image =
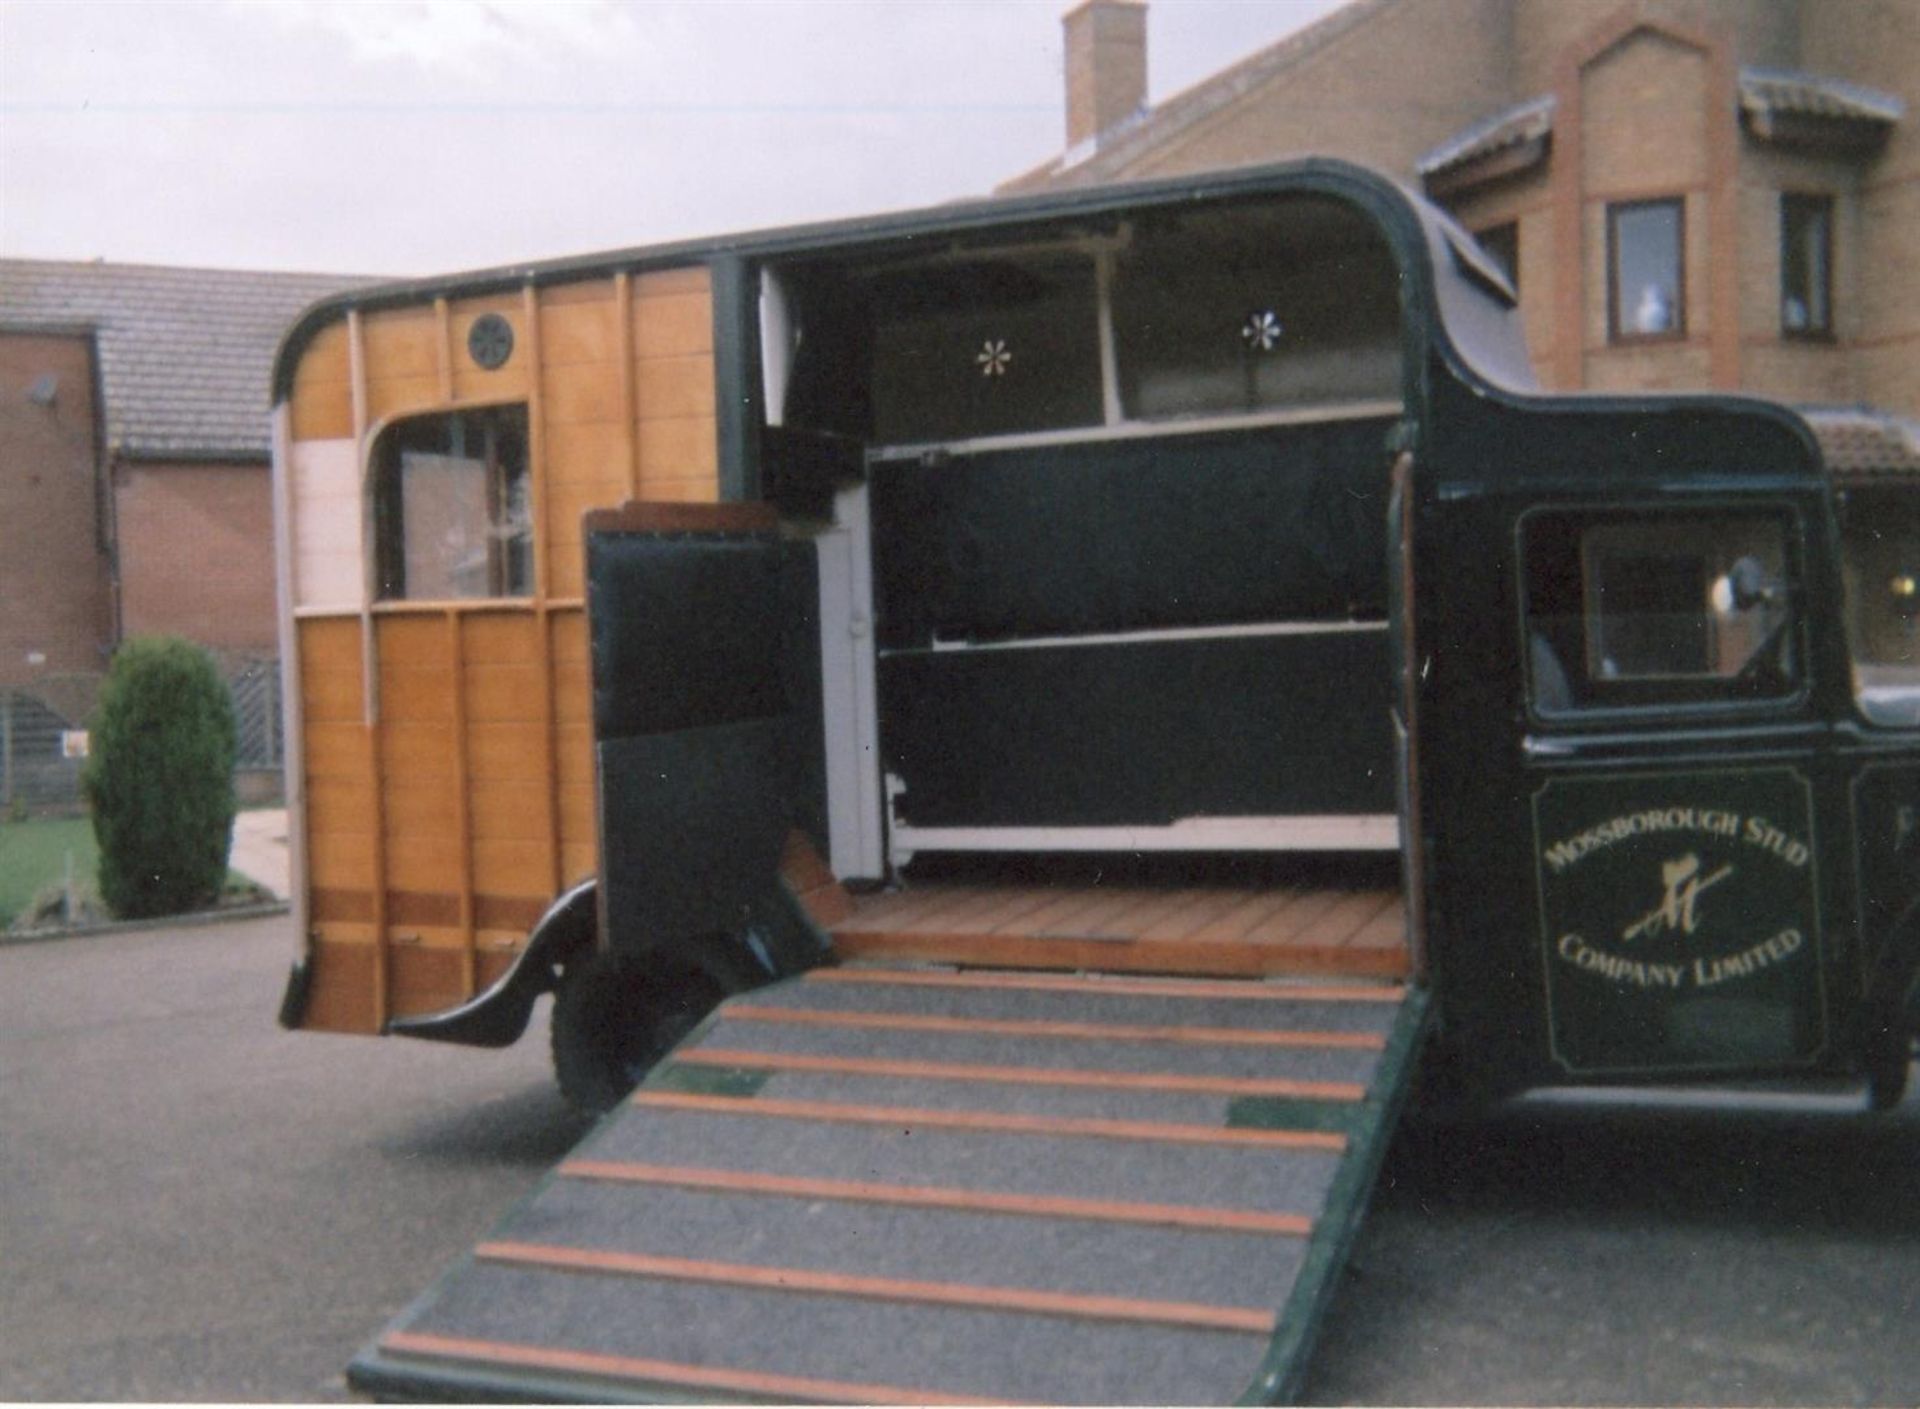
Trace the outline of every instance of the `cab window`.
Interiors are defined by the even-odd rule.
[[[1851,487],[1839,496],[1849,644],[1852,655],[1855,692],[1861,713],[1875,725],[1920,727],[1920,485],[1888,484]]]
[[[523,405],[411,417],[386,427],[375,444],[373,494],[379,597],[386,600],[447,600],[528,595],[532,591],[531,522],[528,491],[527,412]]]
[[[1574,512],[1537,514],[1523,528],[1527,670],[1532,705],[1541,714],[1643,707],[1726,704],[1785,698],[1798,692],[1801,672],[1790,544],[1791,521],[1781,515],[1666,510],[1657,514]]]

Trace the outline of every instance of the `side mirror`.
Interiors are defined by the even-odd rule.
[[[1715,613],[1722,618],[1750,611],[1763,606],[1779,606],[1784,600],[1783,584],[1770,576],[1764,566],[1753,556],[1743,556],[1713,582],[1710,592],[1710,602]]]
[[[1895,572],[1888,582],[1887,589],[1893,610],[1898,614],[1909,617],[1920,615],[1920,572],[1910,571]]]

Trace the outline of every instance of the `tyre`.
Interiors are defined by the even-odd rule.
[[[552,1055],[558,1084],[570,1104],[595,1115],[611,1109],[625,1097],[672,1046],[681,1039],[727,995],[717,982],[699,971],[597,952],[565,967],[556,995],[551,1022]]]

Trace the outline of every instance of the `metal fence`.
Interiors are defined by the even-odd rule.
[[[81,801],[80,776],[85,760],[88,730],[105,676],[87,674],[43,677],[23,686],[0,686],[0,809],[69,807]],[[237,732],[236,773],[273,774],[282,767],[284,748],[279,666],[275,657],[232,657],[218,660],[233,702]]]

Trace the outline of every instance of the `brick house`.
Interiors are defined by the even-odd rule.
[[[1000,188],[1010,193],[1163,176],[1313,153],[1348,157],[1394,174],[1449,208],[1514,274],[1537,374],[1547,389],[1639,390],[1738,389],[1836,410],[1819,418],[1821,433],[1881,444],[1890,469],[1920,469],[1920,141],[1909,113],[1920,96],[1920,4],[1893,0],[1360,0],[1153,108],[1146,107],[1146,6],[1136,0],[1089,0],[1066,14],[1067,150]]]
[[[116,641],[137,634],[174,632],[226,653],[275,652],[267,378],[278,338],[304,305],[355,282],[344,277],[31,260],[0,260],[0,618],[0,685],[25,685],[45,677],[99,672]]]
[[[280,335],[304,306],[355,281],[343,277],[0,259],[0,804],[66,802],[74,796],[79,766],[65,748],[66,731],[85,724],[113,646],[128,636],[161,633],[184,635],[215,651],[233,684],[242,736],[242,788],[251,796],[277,787],[276,619],[269,465],[269,371]]]

